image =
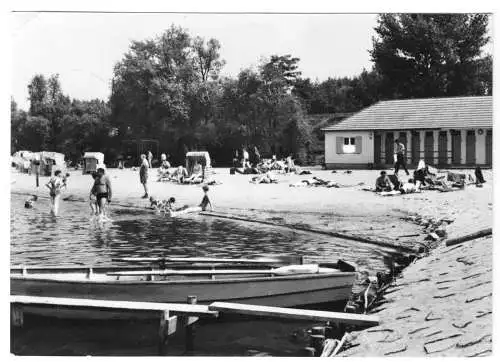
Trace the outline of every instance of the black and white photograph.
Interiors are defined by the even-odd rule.
[[[83,2],[78,10],[13,7],[8,14],[12,59],[7,98],[10,103],[10,154],[5,202],[9,250],[10,356],[179,357],[493,357],[493,107],[494,11],[353,12],[272,10],[252,11],[195,10],[186,5],[184,10],[86,10]]]

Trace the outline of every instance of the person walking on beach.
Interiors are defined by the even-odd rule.
[[[54,216],[58,216],[60,197],[62,189],[66,187],[66,185],[64,181],[60,170],[56,170],[53,177],[50,178],[49,182],[45,185],[49,190],[50,199],[51,203],[51,212]]]
[[[397,176],[400,167],[402,166],[408,176],[410,174],[406,166],[405,157],[405,147],[403,143],[398,139],[396,139],[395,142],[396,147],[395,152],[396,158],[395,169],[394,174]]]
[[[148,192],[147,182],[148,178],[149,163],[147,159],[145,154],[141,154],[141,159],[142,161],[139,172],[140,177],[140,181],[144,188],[145,193],[142,197],[142,198],[146,198],[145,199],[149,197]]]
[[[260,164],[261,160],[261,156],[258,150],[257,146],[254,146],[254,166],[256,167]]]
[[[248,152],[244,146],[242,149],[242,166],[244,169],[247,162],[248,160],[249,162],[249,156]]]
[[[98,213],[98,215],[102,217],[106,217],[106,210],[107,204],[111,203],[112,194],[112,190],[110,178],[105,174],[105,170],[103,168],[99,168],[95,176],[95,180],[94,185],[90,193],[92,199],[92,195],[95,195]]]
[[[148,160],[149,168],[152,168],[152,165],[153,155],[151,151],[148,151],[147,158]]]

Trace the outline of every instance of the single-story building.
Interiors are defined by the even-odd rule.
[[[327,168],[350,168],[391,167],[394,163],[394,140],[399,139],[406,147],[406,160],[409,165],[415,166],[421,158],[428,164],[440,167],[469,167],[477,165],[488,167],[492,167],[492,149],[493,103],[492,96],[472,96],[470,97],[456,97],[381,101],[334,125],[322,129],[325,133],[325,162]]]

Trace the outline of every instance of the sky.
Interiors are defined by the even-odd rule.
[[[222,74],[234,76],[243,68],[257,65],[260,59],[275,54],[291,54],[300,59],[299,67],[305,77],[322,80],[332,77],[358,75],[363,68],[371,69],[369,53],[376,20],[376,14],[320,14],[316,15],[236,14],[129,14],[69,13],[13,13],[12,56],[12,96],[21,108],[28,109],[27,86],[33,75],[40,73],[47,76],[58,73],[64,93],[79,99],[108,98],[110,91],[110,82],[114,66],[127,51],[132,40],[142,40],[157,36],[173,24],[187,28],[191,35],[218,39],[221,43],[221,56],[227,61]]]
[[[322,81],[330,77],[356,76],[364,69],[370,70],[372,66],[369,53],[376,24],[376,14],[174,14],[162,13],[152,14],[130,13],[12,13],[12,95],[21,109],[29,107],[27,86],[33,76],[40,73],[46,75],[59,74],[63,92],[73,98],[88,100],[96,98],[107,99],[110,93],[110,82],[114,66],[127,51],[132,40],[142,40],[158,36],[173,24],[188,29],[191,35],[218,39],[221,43],[221,56],[227,62],[221,73],[235,77],[242,68],[257,65],[262,58],[275,54],[291,54],[300,59],[299,67],[304,77]]]

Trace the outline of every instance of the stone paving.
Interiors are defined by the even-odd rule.
[[[376,308],[373,314],[381,319],[381,325],[358,332],[352,332],[351,347],[340,354],[340,356],[394,356],[401,357],[424,356],[449,356],[462,357],[487,356],[492,354],[492,246],[493,237],[489,236],[448,247],[443,244],[431,252],[429,256],[416,261],[405,269],[402,275],[387,291],[384,296],[385,302]]]

